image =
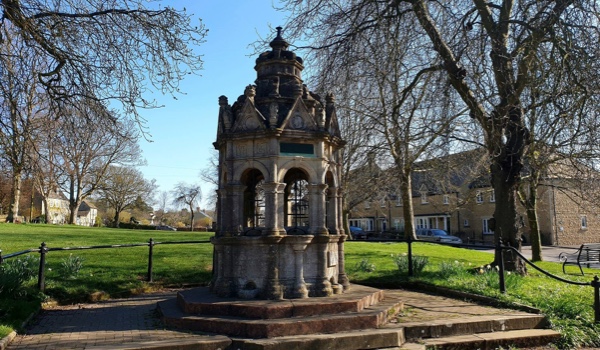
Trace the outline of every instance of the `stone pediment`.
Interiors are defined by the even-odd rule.
[[[244,132],[264,130],[266,129],[266,120],[262,114],[257,110],[255,106],[252,98],[247,98],[244,103],[244,104],[238,112],[235,118],[235,122],[232,129],[232,132]]]
[[[282,129],[291,130],[314,131],[318,131],[318,125],[313,116],[304,103],[302,98],[298,98],[294,104],[290,111],[284,120],[282,124]]]

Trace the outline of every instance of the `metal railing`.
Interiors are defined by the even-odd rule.
[[[147,243],[120,244],[112,245],[82,246],[76,247],[48,248],[45,242],[42,242],[39,248],[29,249],[13,253],[2,255],[2,251],[0,249],[0,265],[7,259],[30,253],[40,253],[38,276],[38,281],[37,285],[39,290],[43,292],[45,291],[45,274],[46,256],[48,252],[55,251],[84,250],[118,248],[124,248],[146,246],[149,248],[148,255],[148,260],[146,282],[153,282],[153,247],[157,245],[180,244],[203,244],[210,243],[210,241],[176,241],[156,242],[151,237]]]
[[[430,243],[465,248],[484,248],[495,249],[496,256],[500,256],[499,269],[499,289],[502,294],[506,293],[504,258],[502,251],[506,250],[510,250],[515,253],[529,265],[546,276],[564,283],[582,286],[590,286],[594,288],[594,301],[593,305],[594,311],[594,319],[595,323],[600,323],[600,279],[596,274],[590,282],[581,282],[569,280],[553,274],[536,265],[524,256],[515,248],[498,242],[495,246],[472,245],[466,244],[456,244],[428,241],[417,240],[417,242]],[[413,265],[412,244],[416,240],[408,239],[394,240],[397,242],[406,242],[408,246],[408,275],[412,277],[414,274]]]

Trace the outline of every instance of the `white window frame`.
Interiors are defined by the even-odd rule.
[[[451,204],[449,202],[449,195],[443,195],[443,204],[447,205]]]
[[[387,207],[386,206],[386,199],[381,199],[380,203],[380,207],[383,208]]]
[[[470,227],[470,224],[468,219],[464,219],[463,223],[463,227]]]
[[[483,194],[481,190],[478,190],[476,193],[476,203],[480,204],[483,203],[484,199],[483,198]]]
[[[482,233],[485,234],[494,234],[494,231],[490,230],[489,227],[489,220],[492,218],[483,218],[482,221]]]
[[[365,201],[364,207],[367,209],[370,209],[371,208],[371,204],[370,201]]]
[[[402,197],[399,195],[398,194],[396,201],[396,205],[397,207],[402,206]]]
[[[421,204],[426,204],[430,203],[428,201],[427,193],[423,191],[422,193],[421,191]]]
[[[490,199],[488,200],[492,203],[495,203],[496,199],[495,198],[495,190],[492,189],[490,195]]]
[[[586,215],[582,215],[580,220],[581,224],[581,229],[583,230],[587,230],[588,228],[587,216]]]

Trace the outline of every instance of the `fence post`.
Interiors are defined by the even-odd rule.
[[[154,242],[152,238],[150,238],[149,241],[149,249],[148,264],[147,281],[149,282],[153,282],[153,250]]]
[[[38,289],[42,292],[46,291],[45,290],[45,259],[47,251],[46,244],[45,242],[42,242],[40,248],[39,247],[40,259],[39,263],[38,280]]]
[[[412,248],[412,235],[410,235],[409,234],[407,244],[408,242],[408,274],[411,278],[414,274],[413,269]]]
[[[595,323],[600,323],[600,281],[598,276],[596,275],[591,283],[592,287],[594,287],[594,317]]]
[[[499,288],[501,293],[504,294],[506,293],[505,276],[504,262],[503,251],[502,242],[500,238],[497,243],[497,250],[499,253],[500,258],[499,265]]]

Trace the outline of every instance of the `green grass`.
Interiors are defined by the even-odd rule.
[[[490,253],[425,243],[413,243],[413,255],[427,257],[427,265],[416,277],[409,277],[405,271],[399,271],[396,259],[407,252],[406,243],[346,242],[346,271],[351,282],[389,288],[396,288],[416,281],[492,297],[507,303],[520,303],[538,308],[548,315],[554,329],[560,331],[563,336],[560,348],[600,345],[600,328],[593,323],[593,288],[586,286],[572,286],[551,279],[530,268],[528,276],[506,275],[508,293],[502,295],[498,289],[498,273],[485,267],[494,258]],[[26,284],[27,295],[16,300],[0,299],[0,337],[19,327],[26,317],[38,308],[42,301],[55,301],[61,303],[85,302],[92,298],[123,297],[165,286],[183,286],[207,284],[211,278],[212,258],[212,244],[189,244],[185,245],[155,245],[153,283],[145,282],[148,259],[148,247],[118,248],[91,250],[51,251],[46,255],[46,293],[42,294],[36,291],[36,277]],[[68,226],[0,224],[0,247],[3,255],[40,246],[41,242],[46,242],[48,248],[120,244],[146,243],[152,237],[156,242],[194,240],[208,240],[212,234],[204,232],[179,232],[132,230]],[[598,270],[586,270],[586,276],[564,275],[558,263],[543,262],[538,265],[554,274],[572,280],[590,282]],[[76,263],[79,258],[83,261],[81,269],[75,274],[68,266]]]

